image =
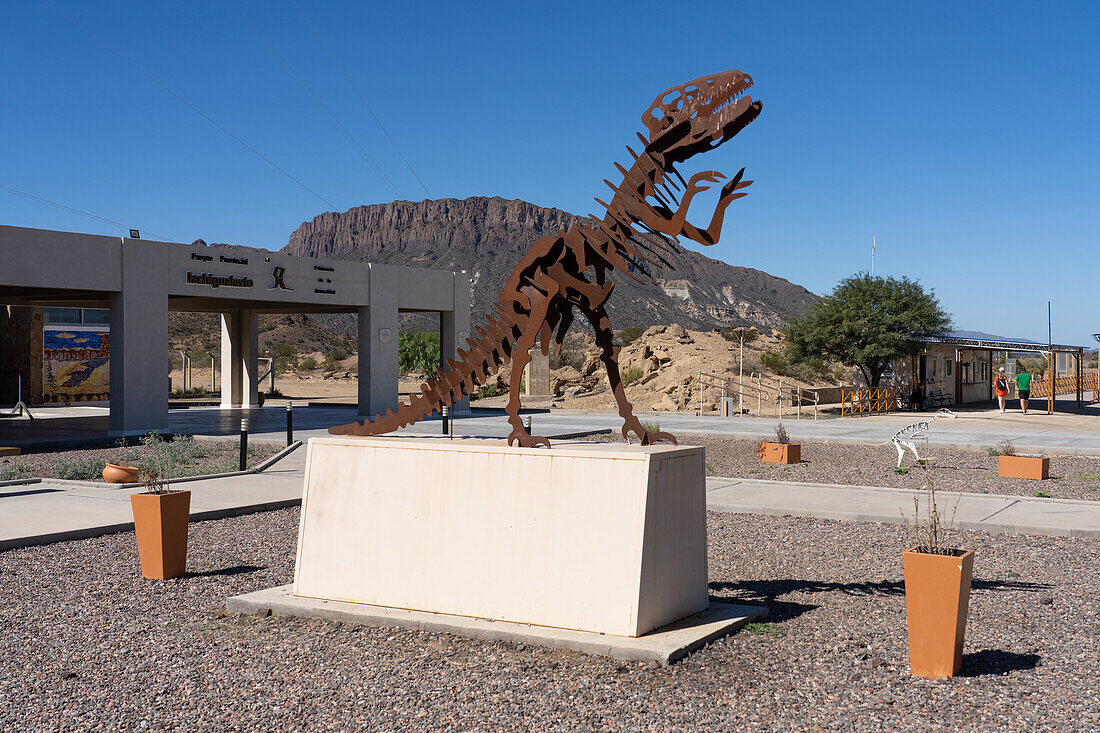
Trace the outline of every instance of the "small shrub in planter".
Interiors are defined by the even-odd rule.
[[[184,490],[172,491],[155,470],[148,470],[142,474],[142,483],[144,491],[130,495],[142,574],[144,578],[165,580],[185,574],[189,517],[190,491]]]
[[[913,675],[936,679],[953,677],[960,672],[971,585],[974,551],[952,547],[949,541],[949,532],[954,519],[954,508],[948,520],[940,508],[933,483],[929,480],[925,488],[925,515],[921,515],[919,497],[914,497],[914,518],[918,536],[916,545],[903,553],[904,576],[911,671]]]
[[[759,456],[762,461],[789,464],[801,463],[800,444],[791,443],[788,435],[781,421],[775,431],[775,442],[764,441],[759,444]]]
[[[998,446],[999,455],[998,466],[998,474],[1003,477],[1042,480],[1049,478],[1049,457],[1037,457],[1019,456],[1011,440],[1005,438]]]

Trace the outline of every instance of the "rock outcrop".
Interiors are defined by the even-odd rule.
[[[564,211],[499,197],[410,201],[356,207],[344,213],[328,212],[304,223],[291,236],[283,253],[467,271],[473,283],[473,306],[475,323],[488,311],[513,267],[534,241],[585,219]],[[802,313],[817,297],[802,287],[758,270],[733,266],[686,248],[671,259],[677,270],[653,270],[657,285],[618,274],[618,287],[608,307],[615,328],[644,327],[654,323],[680,322],[692,328],[752,325],[769,330]],[[350,332],[354,326],[348,318],[344,328]]]

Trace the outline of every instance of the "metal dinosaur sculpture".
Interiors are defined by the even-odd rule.
[[[900,468],[906,449],[910,450],[917,461],[922,461],[916,449],[915,441],[922,438],[927,440],[927,433],[934,421],[941,418],[957,419],[957,414],[946,408],[940,408],[933,417],[928,420],[911,424],[898,431],[890,440],[883,444],[892,444],[897,451],[898,455],[897,468]]]
[[[642,283],[636,272],[657,283],[646,267],[661,265],[674,269],[667,257],[678,251],[677,238],[682,236],[705,246],[717,243],[726,209],[753,181],[743,180],[744,167],[723,186],[709,225],[703,230],[686,221],[692,198],[727,176],[715,171],[701,171],[685,181],[674,166],[728,141],[758,116],[763,106],[744,93],[754,84],[748,74],[732,70],[675,86],[658,96],[641,118],[649,135],[637,134],[643,146],[640,154],[626,147],[634,161],[629,169],[615,163],[624,178],[618,186],[604,179],[614,193],[609,203],[596,199],[606,210],[606,215],[537,240],[513,271],[484,327],[478,328],[467,344],[470,350],[458,349],[458,360],[449,359],[437,375],[427,380],[409,402],[374,418],[330,428],[330,434],[375,435],[390,432],[424,418],[467,395],[509,357],[512,361],[507,411],[512,430],[507,443],[530,447],[551,445],[545,437],[530,435],[520,418],[520,378],[530,358],[528,353],[538,342],[543,354],[559,351],[577,308],[590,322],[623,423],[622,434],[627,440],[632,432],[644,446],[658,440],[677,441],[670,433],[647,431],[634,414],[622,386],[617,360],[619,350],[605,305],[615,286],[608,276],[614,269]]]

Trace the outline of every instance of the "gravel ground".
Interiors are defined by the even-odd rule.
[[[98,449],[36,453],[0,458],[0,481],[30,478],[56,478],[102,482],[102,472],[105,462],[134,466],[144,470],[151,467],[159,468],[165,464],[165,446],[168,446],[170,459],[168,463],[171,478],[237,471],[239,467],[239,442],[235,440],[196,440],[190,436],[177,436],[171,441]],[[271,443],[249,442],[247,466],[254,467],[281,450],[283,446]]]
[[[897,454],[892,445],[878,446],[831,443],[801,443],[801,464],[787,465],[762,462],[759,458],[757,441],[726,439],[685,434],[678,437],[681,443],[705,446],[708,475],[728,477],[768,479],[786,481],[919,489],[931,479],[938,490],[964,492],[1030,496],[1043,492],[1053,498],[1100,501],[1100,458],[1073,456],[1050,457],[1050,479],[1042,481],[998,477],[998,457],[985,452],[967,451],[931,445],[926,449],[918,445],[918,449],[926,460],[927,474],[907,452],[902,464],[907,473],[895,473]],[[592,436],[586,440],[602,442],[623,442],[617,434]]]
[[[807,519],[709,514],[711,591],[714,597],[767,604],[772,614],[766,623],[723,639],[667,669],[509,643],[491,643],[411,630],[360,627],[316,621],[224,615],[225,597],[290,581],[299,511],[290,509],[192,525],[190,576],[165,583],[140,579],[131,533],[0,553],[0,730],[493,730],[526,729],[620,730],[853,731],[946,730],[1095,731],[1099,728],[1100,541],[1083,539],[960,532],[960,543],[977,551],[963,677],[936,683],[908,676],[900,552],[912,542],[905,527]]]

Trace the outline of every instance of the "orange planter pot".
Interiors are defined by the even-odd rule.
[[[972,576],[974,553],[968,550],[959,555],[937,555],[917,552],[915,548],[904,553],[903,558],[911,671],[913,675],[936,679],[953,677],[960,671]]]
[[[761,461],[789,464],[793,464],[800,463],[800,444],[783,444],[766,442],[762,442],[759,449],[759,453]]]
[[[185,573],[190,499],[191,491],[184,490],[161,494],[138,493],[130,495],[143,578],[164,580],[181,576]]]
[[[1049,478],[1049,458],[1045,457],[1038,458],[1034,457],[1012,456],[1001,455],[999,459],[999,475],[1003,477],[1043,480]]]
[[[135,467],[118,465],[107,462],[102,472],[102,476],[105,482],[110,483],[133,483],[139,481],[139,469]]]

